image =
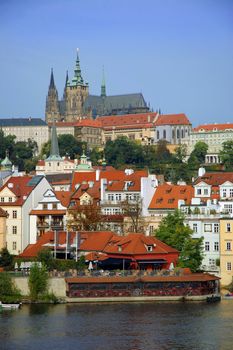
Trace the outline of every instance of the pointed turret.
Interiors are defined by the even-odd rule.
[[[50,154],[48,158],[45,160],[49,161],[53,161],[53,160],[57,161],[61,161],[63,159],[60,156],[58,142],[56,129],[55,122],[54,120],[51,130],[51,141]]]
[[[12,163],[9,158],[9,153],[7,149],[5,153],[6,154],[4,159],[1,163],[1,169],[4,170],[12,170]]]
[[[51,69],[50,81],[48,93],[46,100],[46,109],[45,113],[46,121],[47,123],[51,123],[55,117],[58,121],[60,118],[60,114],[58,97],[58,93],[55,85],[54,78],[53,69]]]
[[[68,70],[66,72],[66,77],[65,86],[69,86],[70,85],[69,81]]]
[[[106,86],[105,81],[104,66],[103,68],[102,78],[101,91],[101,97],[106,97]]]
[[[79,49],[77,49],[77,53],[76,64],[74,71],[74,78],[72,80],[72,85],[76,86],[79,85],[83,85],[84,83],[84,81],[82,77],[80,65],[79,54]]]
[[[49,89],[56,89],[54,81],[53,68],[51,68],[51,72],[50,81]]]

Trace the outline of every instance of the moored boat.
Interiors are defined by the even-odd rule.
[[[0,300],[0,310],[16,310],[20,308],[21,304],[22,303],[14,303],[8,304],[2,303]]]

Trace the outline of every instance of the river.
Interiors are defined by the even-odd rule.
[[[0,350],[26,350],[30,349],[37,350],[64,350],[68,349],[89,350],[127,350],[200,349],[207,350],[212,349],[233,350],[233,301],[223,301],[219,303],[212,304],[202,303],[174,303],[125,303],[103,304],[74,304],[50,305],[23,305],[19,311],[5,311],[0,314]]]

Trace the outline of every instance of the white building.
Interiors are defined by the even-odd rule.
[[[0,127],[3,131],[5,136],[12,135],[16,135],[16,141],[27,141],[30,139],[37,142],[38,148],[38,153],[40,152],[43,144],[49,140],[49,129],[47,125],[44,120],[37,118],[11,118],[7,119],[0,119]]]
[[[29,213],[33,207],[35,207],[42,198],[45,191],[51,187],[46,179],[42,176],[37,176],[33,177],[27,176],[20,176],[16,177],[11,177],[0,189],[0,207],[5,210],[8,214],[6,222],[6,239],[5,239],[7,247],[10,253],[16,255],[22,252],[30,242],[30,236]]]
[[[220,163],[221,161],[219,154],[222,149],[222,145],[224,142],[233,140],[233,123],[227,123],[225,124],[215,124],[201,125],[194,129],[191,133],[181,140],[181,142],[187,145],[187,155],[190,155],[193,150],[196,143],[200,141],[204,142],[208,145],[208,149],[205,161],[206,164]]]

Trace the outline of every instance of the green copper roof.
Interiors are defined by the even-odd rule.
[[[74,71],[74,76],[71,83],[70,82],[70,86],[80,86],[87,85],[89,84],[85,83],[82,77],[81,72],[79,56],[78,52],[79,52],[77,48],[77,52],[76,65]]]
[[[56,128],[55,124],[53,124],[51,131],[51,141],[50,156],[45,160],[50,161],[60,161],[63,159],[60,156],[58,142]]]
[[[87,157],[84,152],[84,151],[83,149],[83,153],[81,157],[80,164],[79,163],[76,167],[76,171],[93,171],[93,170],[92,166],[88,163],[87,158]]]
[[[7,167],[10,166],[8,167],[12,166],[12,162],[10,160],[7,155],[6,155],[5,159],[1,162],[1,165],[5,167]]]

